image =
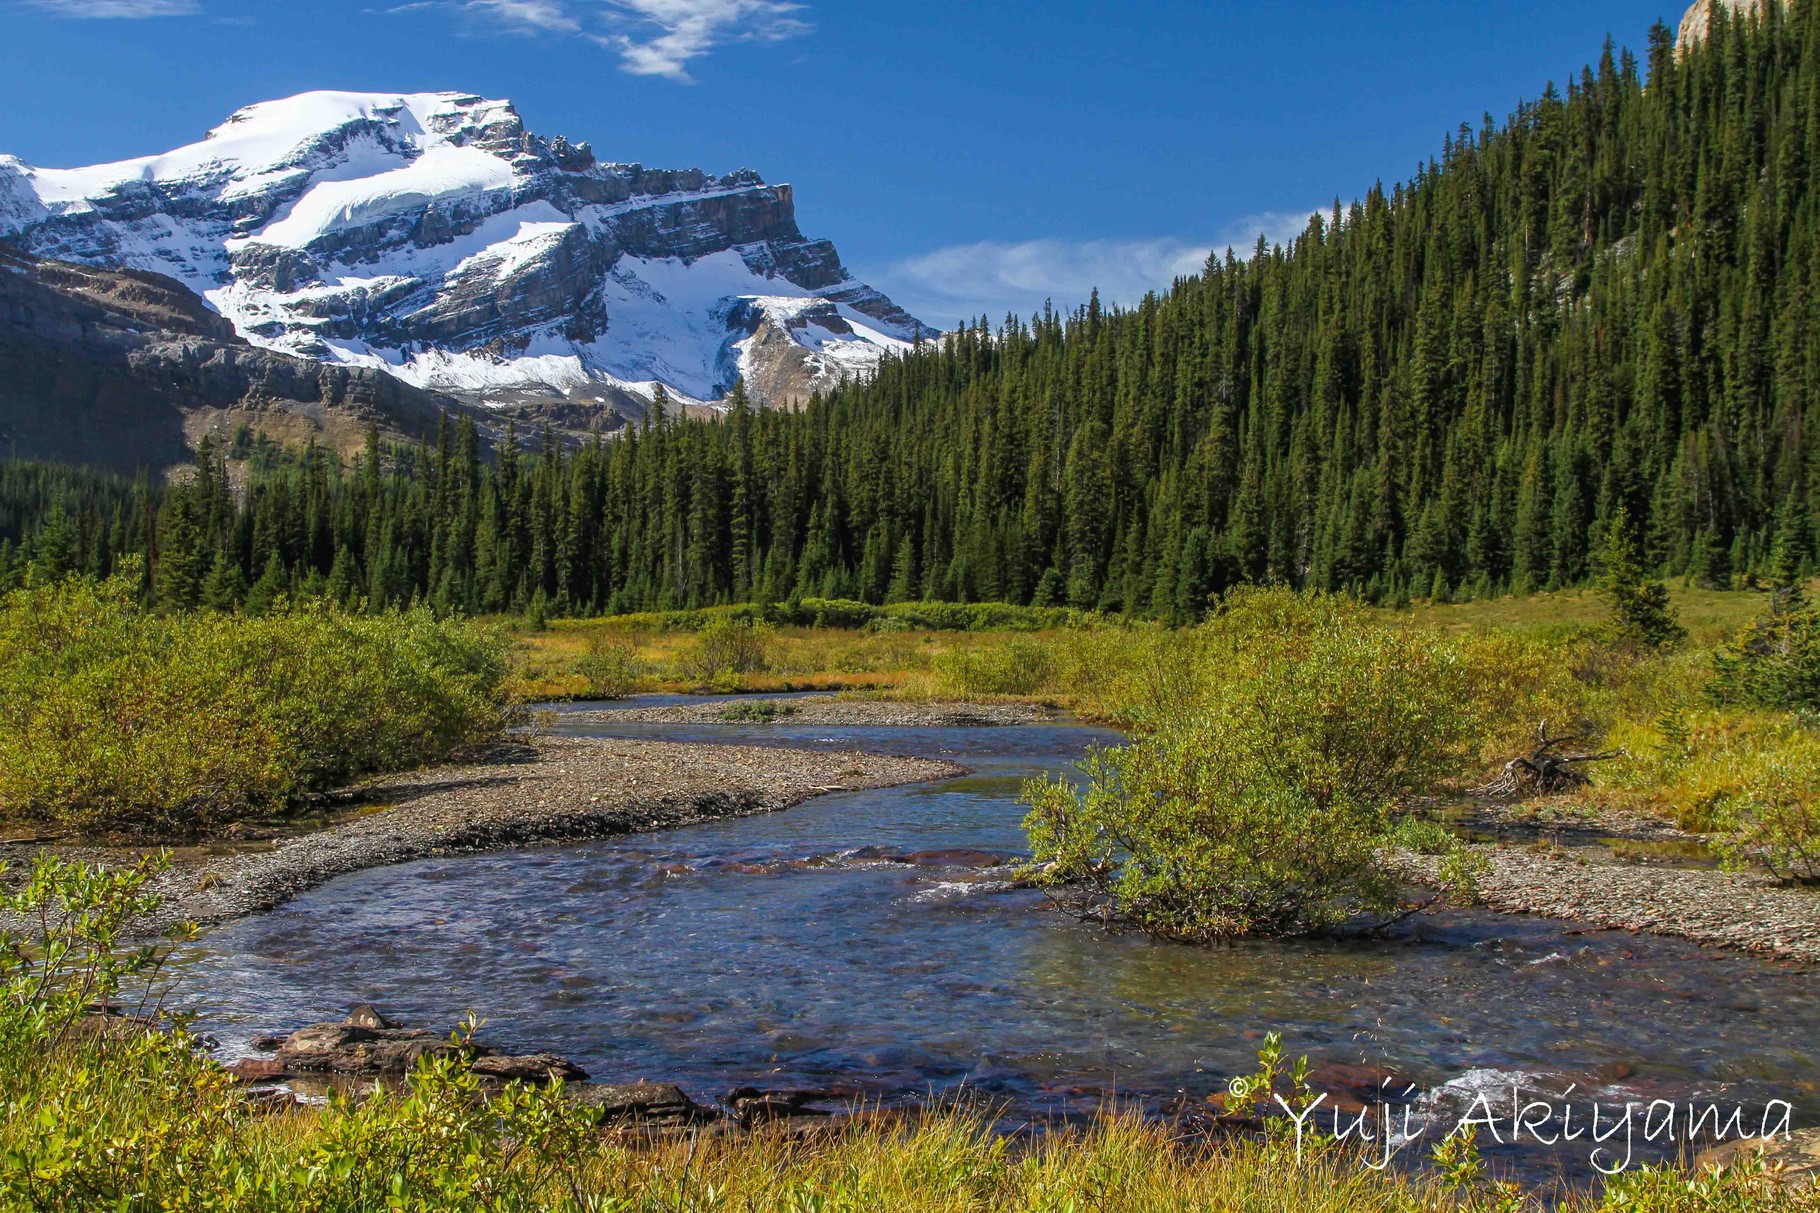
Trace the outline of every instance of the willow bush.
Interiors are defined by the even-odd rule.
[[[246,816],[282,811],[302,795],[372,772],[400,769],[431,761],[498,731],[504,721],[500,688],[506,673],[506,646],[490,629],[417,611],[358,616],[322,606],[257,618],[208,613],[160,615],[140,607],[136,579],[129,574],[101,583],[82,578],[27,588],[0,600],[0,816],[64,821],[80,826],[196,830]]]
[[[678,656],[674,664],[677,676],[688,681],[711,685],[724,682],[738,675],[760,673],[768,669],[775,636],[774,630],[770,625],[746,619],[731,619],[712,623],[701,630],[687,649]]]
[[[1078,913],[1128,924],[1160,936],[1193,940],[1314,932],[1360,914],[1383,914],[1395,905],[1396,885],[1381,857],[1392,842],[1396,804],[1462,772],[1473,757],[1479,711],[1470,666],[1452,641],[1421,628],[1384,626],[1348,599],[1258,590],[1236,593],[1192,638],[1192,661],[1175,680],[1175,703],[1132,745],[1094,750],[1083,764],[1084,784],[1053,778],[1026,788],[1035,871]]]

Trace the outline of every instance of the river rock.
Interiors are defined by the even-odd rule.
[[[424,1056],[452,1056],[466,1051],[429,1030],[405,1028],[377,1029],[346,1023],[325,1023],[305,1027],[292,1034],[277,1051],[277,1060],[290,1070],[364,1075],[409,1073]]]
[[[237,1081],[244,1083],[261,1083],[277,1081],[288,1076],[289,1071],[284,1063],[270,1058],[244,1058],[225,1066],[226,1071]]]
[[[713,1110],[695,1103],[678,1087],[668,1084],[639,1082],[631,1084],[589,1084],[569,1089],[571,1097],[580,1105],[601,1109],[603,1126],[639,1125],[664,1127],[694,1124],[714,1119],[716,1115]]]
[[[280,1087],[261,1087],[240,1092],[242,1105],[255,1113],[268,1114],[288,1111],[302,1106],[301,1102],[293,1092]]]
[[[817,1091],[775,1091],[746,1086],[733,1089],[724,1100],[744,1126],[796,1117],[826,1117],[833,1113],[812,1107],[812,1103],[834,1098],[830,1093]]]
[[[1792,1186],[1811,1187],[1820,1182],[1820,1129],[1805,1129],[1768,1140],[1739,1140],[1725,1143],[1702,1152],[1696,1160],[1702,1166],[1729,1166],[1754,1153],[1762,1155],[1771,1165],[1781,1165],[1783,1182]]]
[[[343,1022],[349,1025],[370,1029],[383,1030],[398,1029],[401,1025],[385,1016],[369,1003],[363,1003],[353,1008]]]
[[[154,1019],[125,1012],[119,1007],[107,1004],[95,1004],[90,1006],[85,1014],[71,1023],[65,1031],[64,1040],[69,1041],[87,1042],[125,1039],[158,1029],[158,1024]]]
[[[583,1069],[566,1059],[550,1053],[543,1052],[524,1056],[484,1055],[475,1058],[471,1064],[472,1072],[483,1077],[512,1081],[539,1083],[559,1079],[568,1082],[585,1080],[588,1076]]]

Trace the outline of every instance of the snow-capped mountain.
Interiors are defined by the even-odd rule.
[[[767,185],[750,169],[723,176],[598,161],[588,145],[532,135],[510,103],[457,93],[394,95],[317,92],[243,108],[199,143],[158,156],[80,169],[43,169],[0,155],[0,234],[36,256],[165,274],[192,288],[254,345],[323,362],[382,369],[411,384],[493,407],[556,400],[637,414],[658,382],[687,401],[713,402],[742,374],[757,397],[782,405],[875,365],[880,356],[933,332],[844,269],[832,245],[800,234],[789,185]]]

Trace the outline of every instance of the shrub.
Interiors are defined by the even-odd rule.
[[[632,693],[645,669],[633,645],[626,640],[597,629],[589,634],[585,651],[575,664],[576,671],[587,683],[584,697],[605,700],[623,698]]]
[[[715,621],[698,633],[693,642],[676,660],[676,673],[681,678],[705,683],[743,674],[761,673],[768,668],[772,631],[768,625],[744,619]]]
[[[371,772],[400,769],[435,759],[498,730],[503,722],[499,691],[507,670],[505,643],[490,629],[416,612],[357,617],[324,606],[256,619],[208,613],[160,616],[138,608],[131,574],[105,583],[78,579],[20,591],[0,602],[0,814],[104,827],[135,826],[184,831],[287,808],[298,796]]]
[[[771,723],[795,714],[797,709],[791,704],[774,701],[761,701],[731,704],[718,712],[718,719],[730,723]]]
[[[1716,845],[1730,867],[1760,866],[1782,881],[1820,881],[1820,742],[1809,738],[1804,744],[1767,755],[1742,774],[1742,787],[1726,801],[1733,832],[1721,836]]]
[[[1049,688],[1056,661],[1049,645],[1035,638],[1012,637],[982,648],[954,649],[942,655],[936,662],[937,685],[941,693],[961,697],[1004,695],[1013,696],[1035,695]]]
[[[1389,840],[1391,804],[1458,772],[1471,750],[1474,715],[1466,668],[1448,641],[1424,631],[1377,626],[1352,602],[1278,591],[1249,591],[1233,596],[1200,632],[1194,692],[1148,736],[1129,746],[1096,750],[1083,764],[1084,787],[1057,779],[1029,784],[1027,830],[1040,877],[1080,911],[1170,938],[1204,940],[1254,934],[1301,934],[1325,929],[1357,914],[1382,914],[1395,904],[1395,883],[1380,857]]]

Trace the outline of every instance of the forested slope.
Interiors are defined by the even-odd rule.
[[[587,448],[487,461],[465,428],[432,450],[360,458],[349,472],[322,454],[284,462],[237,500],[214,474],[164,500],[157,563],[180,567],[163,592],[194,599],[210,567],[251,581],[274,564],[293,584],[311,573],[380,602],[422,597],[463,609],[520,609],[541,591],[553,608],[587,611],[796,596],[1042,601],[1176,618],[1198,614],[1212,593],[1242,580],[1357,590],[1373,598],[1477,595],[1582,582],[1607,522],[1621,506],[1646,525],[1651,558],[1665,571],[1720,583],[1763,566],[1779,534],[1812,560],[1817,485],[1806,413],[1820,391],[1816,175],[1820,170],[1820,0],[1801,0],[1745,22],[1716,19],[1707,41],[1678,54],[1667,27],[1653,29],[1645,63],[1608,46],[1596,65],[1500,122],[1461,127],[1410,180],[1314,218],[1292,246],[1227,256],[1128,311],[1091,305],[932,341],[795,414],[736,407],[725,422],[669,422]],[[92,566],[94,536],[136,533],[100,516],[73,524],[82,536],[72,560]]]

